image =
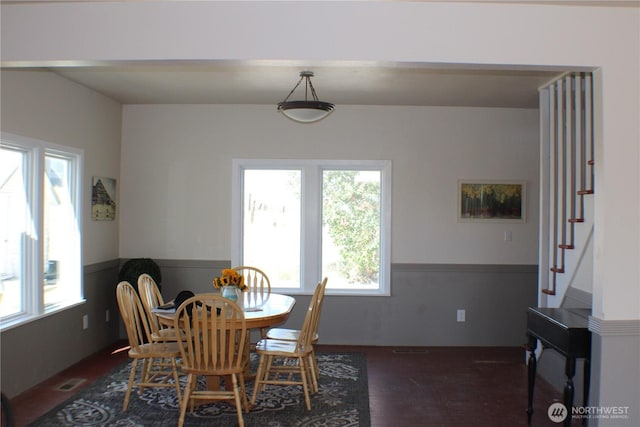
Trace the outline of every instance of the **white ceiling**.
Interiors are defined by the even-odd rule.
[[[320,99],[340,105],[426,105],[537,108],[539,87],[561,74],[564,70],[500,68],[414,64],[384,64],[341,62],[307,63],[218,61],[214,63],[147,63],[101,64],[97,66],[88,66],[48,68],[62,76],[95,90],[124,104],[256,104],[275,105],[286,97],[298,81],[300,71],[309,70],[315,73],[312,82]],[[289,100],[305,99],[302,84]]]

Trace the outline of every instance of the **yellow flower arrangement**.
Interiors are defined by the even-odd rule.
[[[237,288],[241,291],[247,290],[247,286],[244,282],[244,277],[236,271],[232,269],[222,269],[222,276],[214,278],[213,282],[214,288],[221,288],[229,286],[233,286]]]

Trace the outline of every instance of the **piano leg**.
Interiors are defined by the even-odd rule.
[[[568,412],[566,419],[564,421],[564,427],[570,427],[572,418],[572,412],[574,396],[574,390],[573,379],[575,372],[576,359],[571,357],[566,357],[565,373],[567,378],[564,389],[564,404]]]
[[[537,345],[537,339],[530,337],[529,339],[528,352],[529,350],[528,367],[528,405],[527,409],[528,425],[530,425],[533,413],[533,397],[535,384],[536,374],[536,359],[535,352]]]
[[[583,406],[585,407],[589,406],[589,400],[588,402],[589,397],[590,385],[590,361],[589,357],[584,359],[583,374],[584,383],[583,388]],[[587,417],[583,417],[583,425],[587,425]]]

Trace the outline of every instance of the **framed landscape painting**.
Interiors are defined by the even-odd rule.
[[[524,223],[526,219],[526,208],[525,204],[526,196],[526,186],[525,181],[502,181],[480,180],[459,180],[458,185],[458,222],[503,222]]]

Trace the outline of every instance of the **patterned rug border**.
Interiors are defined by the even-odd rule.
[[[370,426],[370,417],[366,355],[358,352],[319,352],[317,356],[320,372],[320,391],[312,397],[312,410],[307,412],[301,387],[270,386],[267,391],[260,394],[255,408],[243,415],[246,426],[275,427]],[[121,409],[126,387],[126,382],[131,362],[127,361],[113,369],[48,412],[29,425],[31,427],[67,426],[90,427],[132,427],[147,426],[160,427],[177,425],[178,415],[177,401],[174,389],[147,389],[141,396],[133,391],[127,412],[123,413]],[[219,403],[200,406],[192,415],[188,410],[185,420],[185,427],[222,426],[237,425],[237,416],[234,405]],[[248,381],[247,392],[249,399],[252,393],[253,381]],[[255,372],[257,357],[252,353],[252,363]],[[204,378],[200,382],[204,387]]]

